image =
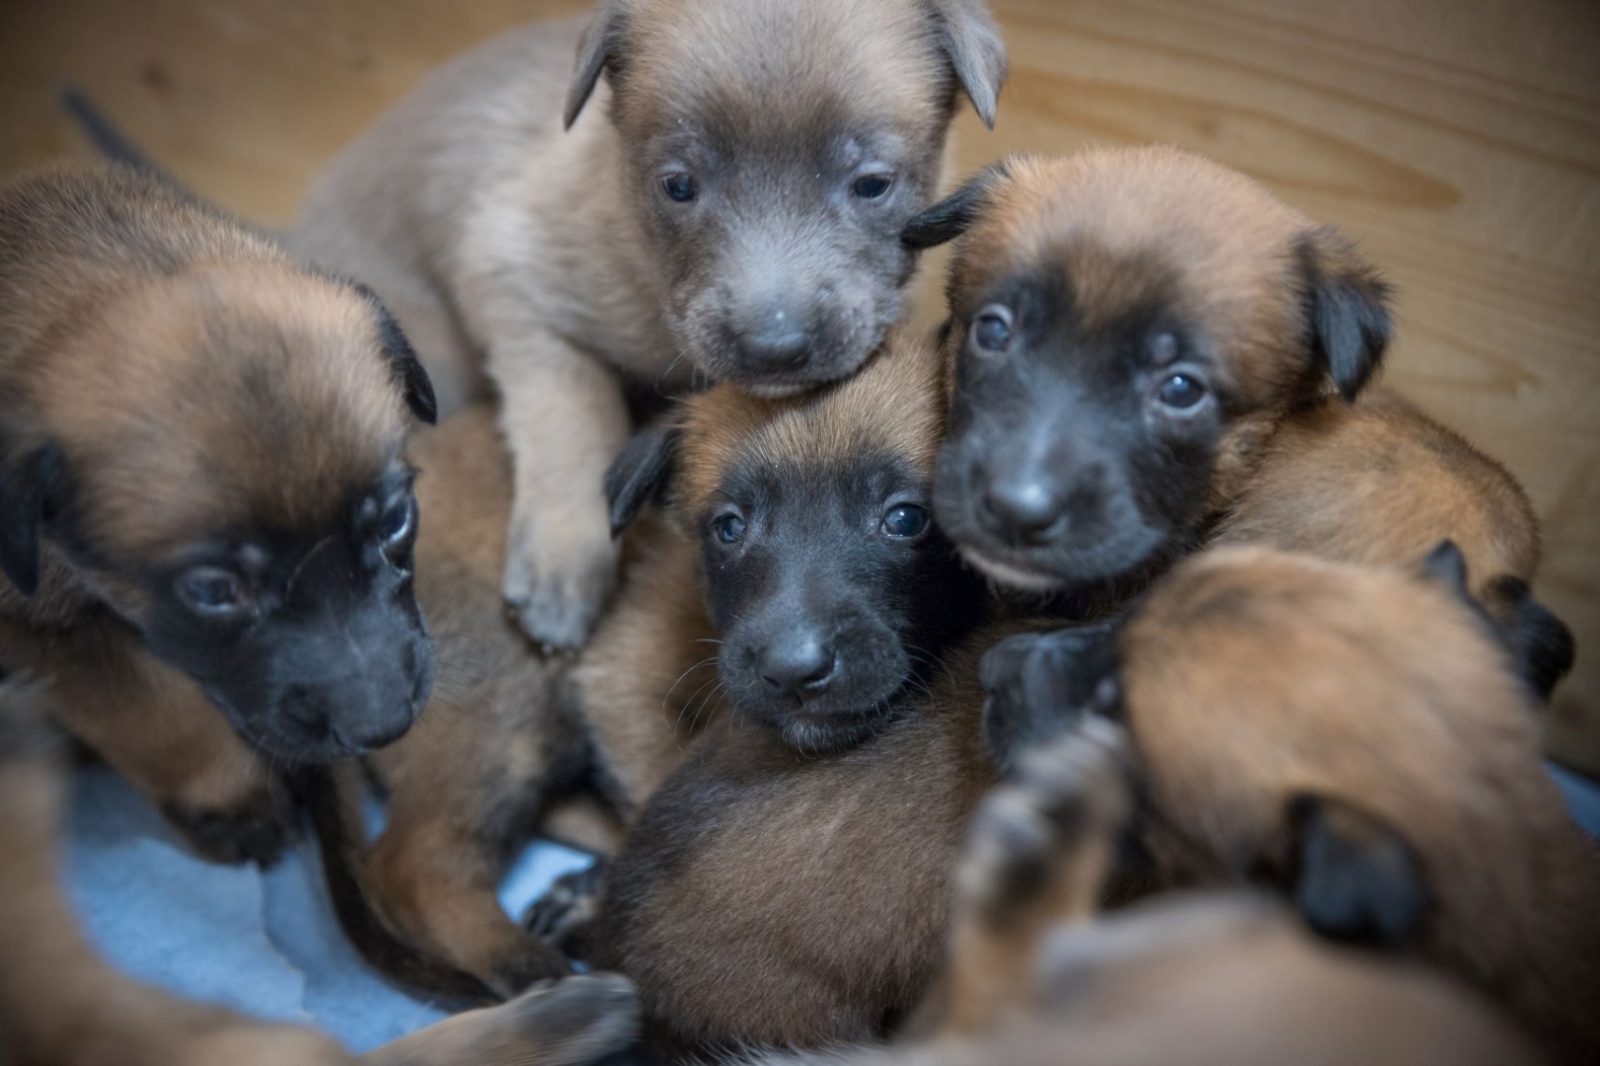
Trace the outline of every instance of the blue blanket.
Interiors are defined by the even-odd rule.
[[[355,1052],[365,1051],[442,1018],[443,1012],[388,985],[360,959],[342,935],[328,903],[314,846],[305,842],[265,874],[253,867],[220,867],[203,862],[186,853],[154,809],[106,769],[82,770],[76,780],[66,872],[69,890],[93,943],[116,965],[135,976],[193,998],[224,1005],[264,1018],[314,1024],[334,1034]],[[515,865],[502,890],[501,901],[509,914],[518,915],[559,875],[588,865],[587,855],[542,842],[529,848]],[[1574,774],[1552,767],[1578,822],[1600,837],[1600,785]]]

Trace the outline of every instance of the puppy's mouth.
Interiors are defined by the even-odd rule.
[[[957,546],[962,558],[995,584],[1027,593],[1050,594],[1081,586],[1136,577],[1169,556],[1170,534],[1145,525],[1134,532],[1113,541],[1102,541],[1080,548],[1061,545],[1035,551],[988,543],[988,538],[957,537]]]
[[[859,745],[880,732],[895,715],[895,703],[885,700],[864,711],[845,713],[813,713],[803,709],[786,714],[777,727],[786,745],[800,752],[821,755],[835,754]]]
[[[1000,586],[1024,591],[1044,594],[1059,590],[1065,583],[1055,575],[1001,561],[985,554],[979,549],[969,546],[962,546],[958,549],[962,557],[982,574]]]

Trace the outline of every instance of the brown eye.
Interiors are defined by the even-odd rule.
[[[690,175],[683,172],[675,172],[665,175],[661,180],[661,186],[668,198],[679,203],[687,203],[696,199],[698,190],[696,180]]]
[[[893,180],[891,176],[882,174],[869,174],[858,178],[852,183],[851,191],[856,197],[867,200],[875,200],[885,196],[892,186]]]
[[[718,517],[714,523],[714,530],[718,540],[724,544],[731,545],[739,542],[743,539],[746,529],[746,523],[739,515],[730,513]]]
[[[183,573],[178,579],[175,590],[178,597],[190,610],[201,616],[220,620],[234,617],[242,613],[248,606],[242,582],[236,574],[222,568],[210,566],[197,566]]]
[[[1174,373],[1165,378],[1158,387],[1157,395],[1162,404],[1174,409],[1182,410],[1194,407],[1205,397],[1207,391],[1203,383],[1193,375],[1185,373]]]
[[[971,329],[971,343],[980,351],[992,354],[1002,353],[1008,349],[1013,336],[1011,311],[1002,305],[990,305],[982,310],[973,322]]]

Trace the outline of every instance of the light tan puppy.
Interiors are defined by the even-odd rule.
[[[535,641],[567,649],[583,643],[614,580],[617,553],[607,527],[601,477],[630,429],[621,383],[682,387],[695,372],[771,396],[804,389],[855,373],[896,319],[916,255],[900,242],[900,227],[935,194],[947,129],[962,91],[991,124],[1006,59],[983,0],[692,0],[601,0],[590,21],[540,24],[506,34],[443,68],[335,159],[310,193],[291,242],[314,261],[367,282],[392,304],[440,381],[446,411],[483,390],[483,371],[499,390],[515,488],[502,591]]]
[[[251,1020],[219,1008],[184,1001],[124,977],[103,962],[86,943],[60,891],[57,851],[63,783],[52,752],[61,740],[45,728],[39,690],[8,681],[0,684],[0,877],[0,1057],[10,1066],[349,1066],[358,1062],[325,1036],[306,1029]],[[359,1061],[375,1066],[455,1066],[464,1062],[538,1066],[580,1066],[626,1046],[633,1038],[637,1013],[630,988],[619,978],[581,978],[536,991],[503,1007],[461,1015],[370,1053]]]

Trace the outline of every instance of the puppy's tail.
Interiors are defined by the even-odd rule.
[[[180,187],[174,178],[149,159],[109,118],[87,95],[70,83],[64,83],[57,87],[56,98],[58,103],[101,156],[109,161],[121,164],[176,187]]]
[[[497,1002],[499,998],[474,977],[433,958],[413,946],[400,932],[394,929],[371,898],[363,879],[365,823],[360,809],[365,783],[359,765],[348,763],[335,766],[306,768],[296,776],[295,792],[311,812],[330,899],[342,929],[363,958],[381,974],[409,988],[424,992],[455,1009]]]

